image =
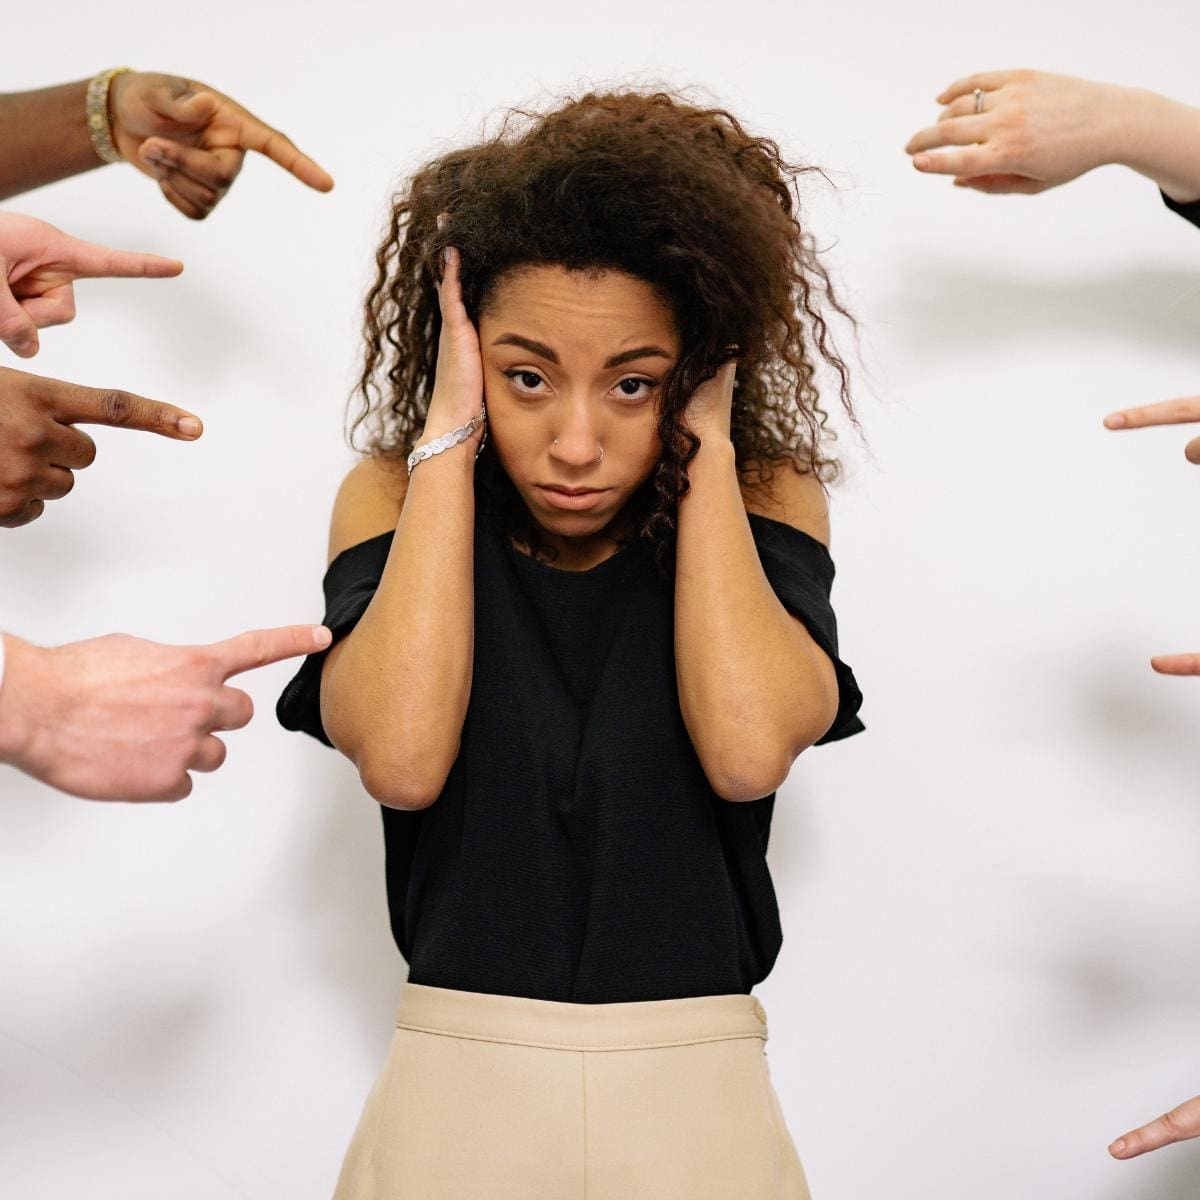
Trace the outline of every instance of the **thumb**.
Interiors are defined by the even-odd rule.
[[[12,294],[5,269],[0,279],[0,340],[19,357],[30,358],[38,353],[39,343],[36,324]],[[0,258],[0,267],[6,267],[4,260]]]
[[[181,125],[190,128],[199,128],[207,124],[217,109],[217,100],[211,93],[202,91],[184,93],[169,97],[163,107],[164,114]]]

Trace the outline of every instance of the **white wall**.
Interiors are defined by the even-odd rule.
[[[182,256],[188,269],[179,281],[82,283],[76,325],[45,334],[38,372],[167,399],[204,415],[208,433],[194,447],[100,429],[98,463],[36,525],[0,536],[0,604],[7,627],[48,644],[119,629],[169,641],[208,641],[248,627],[317,618],[329,502],[348,461],[340,422],[357,355],[358,306],[388,188],[405,170],[468,135],[494,107],[589,78],[653,77],[705,86],[749,121],[829,168],[841,189],[812,208],[864,329],[860,400],[870,451],[845,444],[852,471],[833,514],[844,647],[866,690],[867,735],[804,756],[780,796],[771,854],[787,933],[781,963],[760,992],[770,1014],[772,1072],[818,1200],[1171,1200],[1200,1188],[1200,1143],[1117,1164],[1104,1153],[1109,1138],[1200,1090],[1199,682],[1152,676],[1150,653],[1199,649],[1195,471],[1184,463],[1180,429],[1112,435],[1099,422],[1114,406],[1200,392],[1200,235],[1161,208],[1150,183],[1112,168],[1042,198],[985,198],[915,174],[900,150],[947,81],[977,68],[1029,65],[1152,85],[1195,103],[1200,10],[1184,0],[1151,0],[1112,17],[1059,0],[980,4],[629,3],[396,6],[210,2],[194,13],[136,0],[105,11],[73,1],[27,9],[5,31],[6,91],[82,77],[119,62],[190,73],[226,90],[288,131],[338,178],[332,196],[316,196],[257,160],[207,224],[188,224],[127,168],[109,168],[8,203],[90,239]],[[64,799],[8,771],[0,788],[0,1194],[27,1200],[305,1200],[327,1196],[366,1090],[383,1056],[402,967],[386,929],[378,814],[336,754],[276,727],[270,708],[290,669],[282,665],[248,678],[260,717],[231,741],[230,763],[181,806],[126,808]]]

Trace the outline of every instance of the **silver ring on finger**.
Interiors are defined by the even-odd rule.
[[[981,114],[984,110],[984,92],[982,88],[977,87],[973,90],[974,102],[974,110],[975,114]]]

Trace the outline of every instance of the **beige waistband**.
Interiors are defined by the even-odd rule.
[[[630,1003],[577,1004],[462,991],[405,983],[396,1019],[398,1028],[477,1040],[513,1043],[553,1049],[606,1051],[672,1046],[742,1038],[767,1039],[766,1012],[753,995],[734,994]]]

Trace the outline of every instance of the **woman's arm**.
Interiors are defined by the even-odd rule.
[[[463,444],[419,464],[406,488],[403,465],[398,470],[370,460],[356,466],[340,488],[331,525],[330,560],[347,547],[394,528],[395,536],[380,586],[356,628],[329,653],[321,677],[321,715],[329,739],[357,765],[365,790],[382,804],[399,809],[425,808],[437,798],[457,754],[470,691],[473,662],[473,599],[474,449]]]
[[[331,554],[395,526],[395,536],[380,585],[356,628],[329,654],[322,673],[321,716],[329,740],[355,763],[367,792],[385,806],[406,809],[425,808],[437,799],[458,753],[472,679],[474,631],[474,458],[482,432],[476,429],[467,440],[419,463],[410,477],[374,461],[362,464],[347,478],[337,500],[331,532]],[[465,424],[480,411],[484,391],[477,335],[460,298],[457,251],[451,253],[440,292],[443,319],[435,387],[421,444]]]
[[[675,657],[681,710],[698,757],[716,793],[729,801],[753,800],[774,792],[785,779],[796,757],[829,730],[837,711],[837,683],[832,663],[803,627],[781,604],[764,574],[747,517],[747,507],[798,527],[827,544],[829,527],[821,484],[784,466],[776,470],[772,493],[742,496],[731,441],[709,432],[688,471],[692,489],[679,505],[675,599]]]

